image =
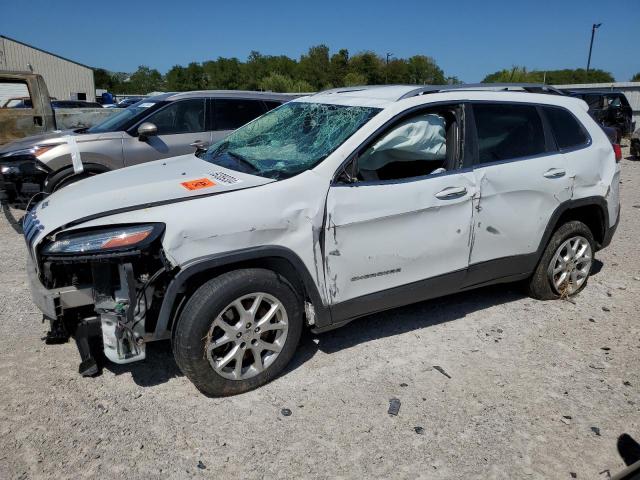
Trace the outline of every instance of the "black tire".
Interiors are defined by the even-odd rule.
[[[527,293],[532,297],[541,300],[550,300],[560,298],[561,295],[556,291],[548,277],[548,273],[549,265],[553,258],[557,250],[565,241],[573,236],[579,235],[585,238],[591,246],[592,256],[595,251],[595,243],[593,235],[590,229],[583,223],[579,221],[570,221],[557,228],[549,241],[539,262],[533,274],[529,279],[527,285]],[[571,293],[569,296],[573,296],[577,294],[585,288],[588,282],[588,277],[576,291]]]
[[[74,174],[73,171],[69,171],[65,170],[54,174],[48,178],[44,187],[44,192],[50,194],[80,180],[91,177],[104,172],[100,171],[85,171],[78,174]]]
[[[293,287],[281,276],[270,270],[262,269],[243,269],[225,273],[203,284],[189,299],[175,327],[172,341],[174,357],[179,368],[204,395],[217,397],[239,394],[256,388],[274,379],[282,371],[292,358],[298,345],[303,327],[302,302]],[[263,292],[276,298],[285,309],[289,324],[285,342],[279,354],[265,370],[250,378],[237,380],[225,378],[213,369],[205,354],[207,339],[214,320],[232,302],[240,297],[259,292]]]

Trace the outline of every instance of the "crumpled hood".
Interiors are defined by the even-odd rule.
[[[31,239],[36,244],[44,236],[59,228],[89,217],[108,215],[129,209],[146,208],[167,202],[171,203],[194,197],[213,195],[266,184],[275,181],[268,178],[260,177],[227,169],[205,161],[192,154],[189,154],[121,169],[91,177],[70,185],[52,194],[38,204],[33,210],[41,227],[38,235]]]

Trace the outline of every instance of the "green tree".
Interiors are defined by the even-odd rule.
[[[344,86],[361,86],[367,84],[367,77],[361,73],[351,72],[344,76]]]
[[[384,66],[384,82],[390,84],[402,84],[410,82],[410,74],[408,61],[404,59],[394,59]]]
[[[558,85],[566,84],[589,83],[609,83],[615,81],[612,75],[608,72],[598,69],[590,70],[588,74],[585,69],[571,69],[549,70],[548,71],[538,70],[529,71],[523,66],[515,66],[510,69],[506,69],[495,72],[486,76],[483,81],[484,83],[509,82],[513,82],[520,83],[524,82],[553,84]]]
[[[333,86],[337,87],[345,85],[345,76],[347,75],[349,66],[349,53],[347,49],[342,49],[331,57],[330,64],[330,81]]]
[[[640,82],[640,72],[634,74],[630,81],[635,82]]]
[[[203,67],[207,80],[207,88],[212,89],[226,89],[235,90],[241,88],[242,76],[242,63],[236,58],[225,58],[219,57],[217,60],[204,62]]]
[[[329,48],[325,45],[319,45],[310,47],[307,54],[301,56],[298,67],[299,75],[299,79],[303,80],[314,86],[315,89],[321,89],[325,88],[331,84],[330,79],[330,71]]]
[[[137,71],[129,77],[128,81],[124,82],[121,87],[123,91],[118,93],[143,94],[147,94],[154,91],[161,91],[164,87],[162,75],[155,69],[151,69],[146,66],[139,66]]]
[[[384,65],[383,60],[378,55],[371,51],[365,51],[352,56],[349,62],[349,72],[358,74],[366,78],[365,84],[379,84],[384,83],[384,75],[383,71]]]
[[[409,83],[420,84],[441,85],[445,83],[444,71],[439,67],[433,58],[422,55],[416,55],[408,59]]]
[[[504,69],[486,76],[482,82],[483,83],[519,83],[530,82],[529,73],[525,66],[514,66],[510,69]]]
[[[104,89],[109,91],[113,91],[115,86],[118,84],[118,80],[115,78],[108,72],[104,69],[98,68],[94,70],[94,79],[95,87],[99,89]]]

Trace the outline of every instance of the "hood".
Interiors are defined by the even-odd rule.
[[[13,151],[30,148],[36,145],[65,143],[65,136],[72,135],[76,137],[78,143],[88,142],[100,139],[101,140],[113,138],[120,139],[124,133],[119,131],[115,132],[93,133],[95,134],[85,133],[78,133],[73,130],[55,130],[57,131],[48,132],[44,134],[31,136],[23,138],[4,144],[0,146],[0,155]]]
[[[33,211],[40,223],[41,227],[38,237],[44,236],[61,227],[88,217],[104,216],[130,209],[141,209],[164,203],[171,203],[195,197],[208,196],[266,184],[275,180],[239,172],[221,167],[202,160],[193,154],[189,154],[121,169],[91,177],[70,185],[52,194],[38,204]]]

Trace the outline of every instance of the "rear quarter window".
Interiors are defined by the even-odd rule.
[[[563,108],[557,107],[544,107],[544,111],[556,141],[556,143],[560,149],[567,149],[582,146],[588,143],[589,138],[584,128],[580,123],[570,112]]]

